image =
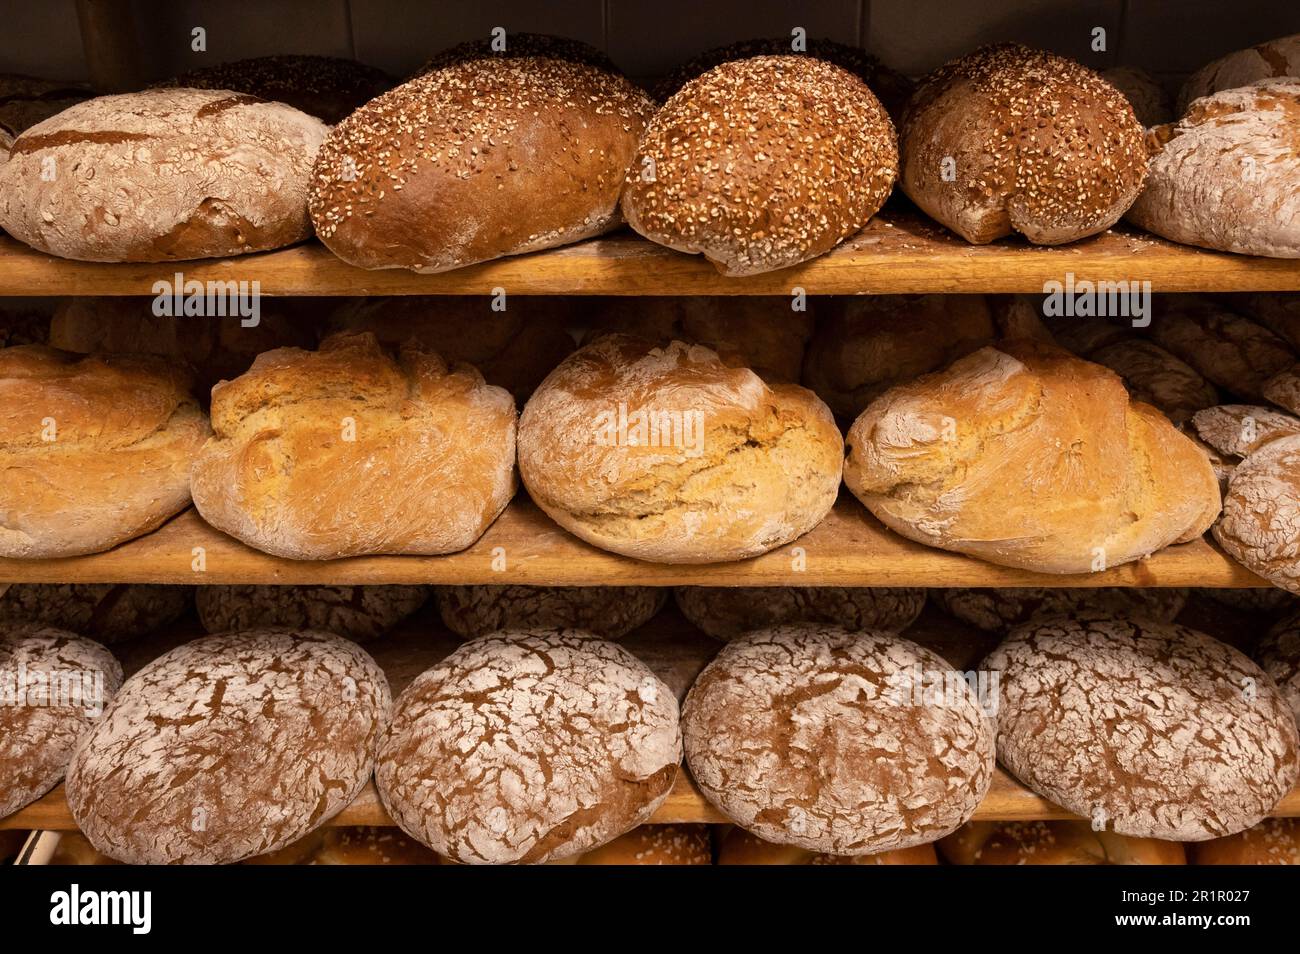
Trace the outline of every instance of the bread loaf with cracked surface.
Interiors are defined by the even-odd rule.
[[[1295,594],[1300,594],[1300,541],[1294,529],[1300,524],[1300,435],[1291,434],[1273,439],[1255,450],[1234,469],[1223,503],[1223,516],[1213,527],[1214,537],[1228,554],[1248,569],[1277,586]]]
[[[918,588],[816,587],[690,587],[676,587],[674,591],[676,603],[688,620],[703,632],[717,639],[730,640],[751,631],[784,624],[817,623],[841,627],[851,631],[862,630],[901,632],[914,622],[924,606],[925,590]]]
[[[191,587],[175,585],[65,583],[0,584],[0,626],[20,622],[33,622],[78,633],[106,645],[146,634],[174,621],[183,614],[190,604]]]
[[[438,586],[436,597],[442,621],[465,640],[509,630],[579,629],[588,631],[607,639],[618,639],[645,623],[663,607],[669,593],[663,587],[607,586],[578,587],[500,585]]]
[[[1178,113],[1184,115],[1195,100],[1221,91],[1250,85],[1262,79],[1277,77],[1300,77],[1300,33],[1270,40],[1252,47],[1232,52],[1209,63],[1188,77],[1181,88],[1178,99]]]
[[[207,585],[196,588],[196,607],[201,624],[210,634],[275,626],[329,632],[362,643],[379,638],[419,609],[429,597],[429,587],[394,585],[343,586]]]

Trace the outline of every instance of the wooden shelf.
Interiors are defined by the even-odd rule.
[[[794,543],[747,561],[706,565],[663,565],[639,561],[594,548],[564,531],[524,497],[517,498],[474,547],[441,557],[384,556],[313,562],[287,560],[256,551],[209,527],[192,509],[182,513],[155,532],[101,554],[53,560],[0,559],[0,582],[101,582],[195,584],[341,584],[500,583],[550,585],[707,585],[740,586],[797,585],[963,587],[998,586],[1262,587],[1268,584],[1226,556],[1209,538],[1167,548],[1146,559],[1094,574],[1059,576],[997,566],[973,558],[920,545],[888,531],[852,497],[845,493],[822,524]],[[195,547],[205,550],[205,571],[193,571]],[[803,551],[805,570],[793,570],[797,548]],[[497,552],[505,554],[506,570],[492,569]]]
[[[154,295],[153,284],[182,272],[187,280],[258,281],[263,295],[339,296],[425,294],[489,294],[498,286],[519,295],[788,295],[796,285],[810,294],[1041,292],[1046,281],[1066,278],[1150,281],[1155,292],[1300,290],[1300,261],[1233,255],[1174,244],[1124,226],[1080,242],[1053,248],[1033,246],[1020,239],[1006,239],[989,246],[972,246],[895,200],[859,234],[813,262],[776,272],[742,278],[723,277],[703,257],[683,254],[649,242],[627,230],[567,247],[503,259],[435,275],[419,275],[403,270],[366,271],[340,261],[316,240],[283,250],[231,258],[172,263],[112,264],[67,261],[32,250],[9,237],[0,238],[0,296]]]

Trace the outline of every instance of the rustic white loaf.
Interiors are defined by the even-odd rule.
[[[1185,82],[1179,94],[1178,111],[1180,115],[1186,112],[1194,100],[1225,90],[1249,85],[1259,80],[1274,77],[1300,77],[1300,33],[1263,42],[1255,46],[1230,53],[1206,65],[1191,75]]]

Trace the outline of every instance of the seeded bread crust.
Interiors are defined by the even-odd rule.
[[[1199,865],[1300,865],[1300,818],[1268,818],[1246,831],[1222,838],[1196,843],[1190,847],[1192,863]]]
[[[1179,843],[1160,839],[1127,837],[1108,831],[1095,831],[1089,822],[1036,820],[1024,822],[970,822],[938,843],[939,851],[950,865],[1183,865],[1187,863],[1184,847]]]

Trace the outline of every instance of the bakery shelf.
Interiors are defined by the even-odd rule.
[[[105,264],[64,260],[35,251],[10,238],[0,236],[0,296],[154,295],[153,284],[182,272],[186,280],[259,281],[261,294],[319,296],[429,294],[487,294],[500,287],[513,294],[694,295],[788,295],[796,285],[810,294],[1041,292],[1047,280],[1105,280],[1151,281],[1153,291],[1300,291],[1300,261],[1233,255],[1178,245],[1123,226],[1090,239],[1057,248],[1035,247],[1015,238],[980,247],[969,245],[917,213],[891,207],[834,252],[795,268],[744,278],[725,278],[701,257],[682,254],[654,244],[627,231],[557,249],[504,259],[434,275],[419,275],[402,270],[367,271],[345,264],[315,240],[289,249],[225,259],[153,264]]]
[[[258,552],[209,527],[192,509],[179,515],[154,532],[101,554],[52,560],[0,559],[0,582],[231,584],[416,584],[420,583],[570,585],[730,585],[953,586],[1161,587],[1186,586],[1245,588],[1269,585],[1229,558],[1208,538],[1170,547],[1146,559],[1094,574],[1058,576],[993,565],[976,559],[914,543],[888,531],[854,499],[845,494],[821,525],[794,543],[747,561],[706,565],[664,565],[642,562],[593,548],[564,531],[524,497],[517,498],[477,543],[463,552],[438,557],[384,556],[313,562],[287,560]],[[194,571],[196,548],[203,548],[204,571]],[[493,569],[502,558],[504,570]]]

